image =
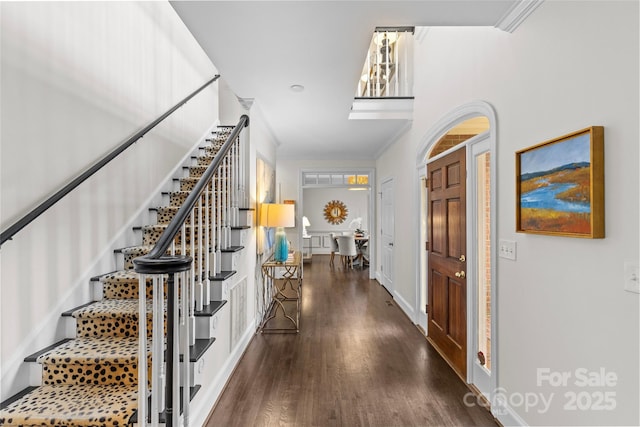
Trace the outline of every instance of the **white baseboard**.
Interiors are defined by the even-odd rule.
[[[506,402],[499,401],[494,403],[492,409],[492,414],[504,427],[517,426],[529,426]]]
[[[396,291],[394,291],[393,294],[394,299],[399,307],[403,310],[408,317],[415,323],[415,311],[413,307]]]

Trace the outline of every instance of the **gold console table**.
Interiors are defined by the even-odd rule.
[[[289,254],[289,258],[284,262],[275,262],[272,257],[262,264],[262,272],[265,289],[272,289],[271,301],[261,326],[261,333],[274,332],[288,332],[295,333],[299,332],[302,289],[302,253],[297,251]],[[283,316],[277,316],[280,311]]]

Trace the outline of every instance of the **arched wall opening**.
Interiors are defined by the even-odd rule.
[[[467,189],[466,236],[468,254],[467,275],[467,382],[473,384],[488,398],[497,385],[497,330],[496,325],[497,289],[495,281],[496,251],[496,145],[496,115],[491,105],[483,101],[475,101],[456,108],[440,119],[423,137],[416,156],[416,192],[420,201],[417,217],[417,225],[422,237],[416,249],[420,255],[416,275],[417,323],[428,336],[429,326],[427,307],[429,285],[428,281],[429,269],[428,190],[425,184],[428,163],[465,146],[467,155]]]

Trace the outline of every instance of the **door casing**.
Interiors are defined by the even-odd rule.
[[[452,110],[440,119],[424,135],[416,157],[415,190],[416,200],[419,200],[421,179],[426,175],[426,162],[433,160],[428,158],[429,153],[438,140],[450,129],[470,118],[482,115],[489,119],[490,127],[488,131],[464,142],[469,147],[487,139],[491,158],[491,254],[491,275],[493,279],[491,295],[491,321],[492,339],[491,343],[492,361],[492,371],[489,392],[481,391],[487,399],[491,399],[492,392],[498,390],[499,342],[499,330],[497,321],[499,314],[497,303],[498,299],[498,277],[496,273],[497,249],[497,182],[496,178],[497,140],[496,133],[497,125],[495,112],[492,106],[484,101],[474,101],[460,106]],[[427,323],[424,306],[420,306],[421,292],[426,292],[424,285],[420,280],[422,272],[420,262],[416,262],[416,304],[414,309],[416,314],[414,321],[421,325]],[[470,376],[473,352],[467,351],[467,383],[473,384],[473,380]],[[474,315],[467,315],[467,331],[473,331],[478,325],[472,324]],[[473,219],[467,220],[467,239],[473,239],[473,231],[471,227]],[[414,218],[416,230],[421,227],[420,206]],[[416,254],[420,254],[425,242],[416,238]],[[476,338],[468,332],[467,337],[467,348],[472,350],[473,346],[472,340]],[[475,301],[467,297],[467,313],[474,313],[472,306]],[[470,193],[473,189],[474,185],[467,185],[467,199],[471,200]],[[467,149],[467,163],[471,162],[471,149]],[[474,262],[474,255],[470,253],[468,260],[470,264]],[[473,290],[467,288],[467,295],[472,295]],[[467,283],[472,283],[473,278],[468,276]],[[495,409],[492,405],[491,410],[495,417]],[[449,151],[433,158],[446,155]],[[467,241],[468,248],[472,242]]]
[[[381,272],[382,284],[390,294],[395,295],[394,278],[394,237],[395,233],[394,226],[394,182],[392,178],[384,180],[381,184],[381,226],[380,230],[381,250]]]

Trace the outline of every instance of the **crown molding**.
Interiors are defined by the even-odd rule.
[[[543,3],[544,0],[522,0],[517,3],[496,23],[495,27],[506,32],[513,33],[526,18]]]
[[[255,100],[255,98],[244,98],[237,96],[236,97],[237,99],[242,108],[248,111],[250,110]]]
[[[421,44],[424,40],[430,29],[430,27],[426,27],[422,26],[423,27],[415,27],[415,40],[419,43]]]

